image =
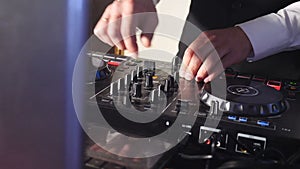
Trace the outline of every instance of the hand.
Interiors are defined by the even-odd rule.
[[[225,29],[213,30],[202,32],[190,45],[185,52],[180,70],[180,76],[185,78],[188,80],[192,80],[194,77],[197,82],[204,80],[205,83],[209,82],[218,75],[226,68],[233,64],[238,63],[242,61],[248,57],[252,51],[252,47],[251,43],[246,35],[240,27],[233,27]]]
[[[116,45],[119,49],[123,50],[127,50],[132,53],[136,53],[138,51],[138,47],[136,41],[136,29],[137,27],[142,30],[141,39],[142,44],[146,47],[150,47],[154,31],[158,23],[158,19],[155,6],[152,0],[116,0],[109,5],[105,10],[101,18],[94,29],[94,33],[99,39],[108,44],[112,46]]]

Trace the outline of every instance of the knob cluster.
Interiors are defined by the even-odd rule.
[[[133,103],[140,103],[147,102],[153,104],[158,104],[161,100],[162,96],[170,96],[177,91],[178,85],[179,75],[178,71],[173,73],[175,75],[166,75],[165,72],[161,72],[155,68],[155,62],[151,61],[145,61],[143,66],[138,65],[128,73],[125,74],[125,76],[110,84],[110,96],[114,97],[115,96],[122,96],[120,97],[127,96],[125,101],[128,105],[128,101]],[[126,99],[130,97],[130,101]]]

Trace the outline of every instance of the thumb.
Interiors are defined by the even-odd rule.
[[[141,41],[144,47],[150,47],[151,46],[151,42],[153,37],[153,33],[142,33],[141,36]]]

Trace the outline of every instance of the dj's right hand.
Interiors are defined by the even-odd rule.
[[[140,37],[142,44],[146,47],[150,47],[154,31],[158,23],[158,19],[155,6],[152,0],[115,0],[106,8],[103,14],[94,29],[94,34],[102,41],[112,46],[116,45],[119,49],[123,50],[127,50],[132,53],[137,53],[138,47],[136,41],[136,28],[139,28],[142,32]]]

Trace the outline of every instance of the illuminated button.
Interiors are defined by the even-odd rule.
[[[228,116],[227,118],[230,120],[236,120],[238,118],[235,116]]]
[[[281,90],[281,82],[279,81],[273,80],[269,80],[267,83],[267,85],[279,91]]]
[[[290,80],[289,85],[291,85],[296,86],[297,84],[297,82],[291,81]]]
[[[239,121],[242,122],[247,122],[248,120],[248,118],[244,117],[239,117]]]
[[[107,65],[111,66],[115,66],[116,67],[120,65],[120,62],[117,62],[111,61],[107,63],[109,64]]]
[[[259,120],[258,119],[257,124],[261,126],[267,127],[271,124],[270,123],[266,121]]]
[[[286,83],[285,81],[286,87],[286,89],[290,91],[297,92],[299,92],[300,90],[300,86],[297,82],[293,81],[287,81]]]

